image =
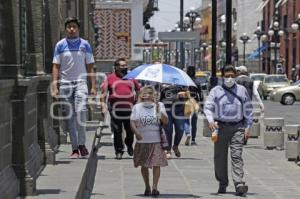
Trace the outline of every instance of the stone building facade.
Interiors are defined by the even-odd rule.
[[[0,197],[7,199],[15,198],[18,196],[34,195],[36,191],[36,180],[45,166],[48,164],[55,164],[55,155],[62,140],[60,135],[62,133],[60,122],[50,117],[50,109],[52,101],[49,91],[51,67],[54,46],[56,42],[64,36],[64,19],[68,16],[77,16],[81,22],[81,36],[88,38],[90,30],[89,13],[92,8],[90,1],[68,0],[29,0],[27,1],[15,0],[0,2],[0,107],[1,111],[0,120]]]

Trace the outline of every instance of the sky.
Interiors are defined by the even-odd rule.
[[[169,29],[173,29],[176,22],[179,21],[180,17],[180,0],[158,0],[159,11],[155,12],[154,16],[151,17],[150,22],[151,27],[155,27],[155,28],[157,32],[168,31]],[[184,0],[184,16],[190,9],[190,7],[194,7],[197,8],[201,6],[202,0]]]

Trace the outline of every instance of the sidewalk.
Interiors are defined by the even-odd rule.
[[[162,168],[161,173],[161,178],[158,187],[161,193],[160,198],[203,198],[207,199],[222,198],[228,199],[235,198],[240,198],[234,195],[234,188],[230,176],[230,184],[227,190],[227,194],[216,195],[218,185],[214,177],[213,164],[213,145],[209,138],[202,137],[202,133],[199,129],[197,140],[198,146],[179,146],[183,157],[170,159],[168,167]],[[288,162],[285,158],[284,151],[268,150],[264,150],[262,138],[250,140],[244,150],[245,170],[245,177],[246,181],[249,186],[249,192],[246,198],[255,199],[298,199],[300,195],[300,167],[293,162]],[[140,174],[140,168],[134,168],[132,158],[125,152],[122,160],[116,160],[112,143],[111,135],[106,135],[101,140],[102,147],[98,151],[99,160],[93,193],[91,198],[96,199],[108,199],[143,198],[144,186],[142,178]],[[70,145],[62,145],[57,156],[57,165],[53,166],[47,165],[41,176],[37,180],[38,195],[33,197],[26,197],[36,199],[57,199],[59,198],[70,199],[74,198],[80,182],[87,159],[70,160],[68,157],[70,152]],[[88,132],[88,136],[89,149],[95,132]],[[107,128],[104,132],[110,132]],[[182,141],[184,143],[185,135]]]

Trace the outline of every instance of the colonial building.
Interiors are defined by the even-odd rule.
[[[298,16],[300,13],[300,0],[264,0],[263,17],[263,30],[267,34],[269,31],[274,29],[274,22],[277,21],[278,23],[278,28],[274,31],[274,35],[268,36],[265,42],[270,46],[264,54],[262,67],[264,71],[268,73],[274,73],[278,72],[275,65],[282,64],[283,68],[283,72],[286,73],[289,78],[291,77],[291,70],[300,64],[300,33],[299,29],[295,31],[291,28],[292,24],[296,21]],[[284,34],[278,34],[280,30]]]

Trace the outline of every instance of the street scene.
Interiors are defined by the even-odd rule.
[[[2,112],[0,119],[0,199],[117,198],[244,198],[263,199],[268,198],[285,199],[300,198],[300,0],[116,0],[24,0],[0,1],[0,108]]]

